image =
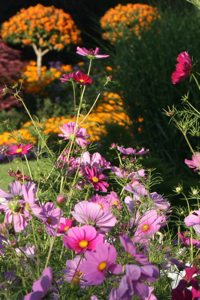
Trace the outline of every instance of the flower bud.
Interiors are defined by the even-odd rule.
[[[61,204],[66,201],[66,196],[65,196],[61,194],[56,198],[56,202],[59,204]]]
[[[111,147],[112,149],[116,148],[116,144],[115,143],[111,143]]]

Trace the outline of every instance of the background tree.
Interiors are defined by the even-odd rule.
[[[61,9],[56,9],[54,6],[46,7],[40,4],[39,4],[34,7],[30,7],[27,9],[21,9],[18,13],[2,24],[1,33],[2,37],[6,42],[17,43],[22,43],[23,46],[32,46],[36,55],[37,59],[38,75],[38,79],[40,82],[41,75],[42,57],[48,52],[53,49],[58,51],[62,49],[66,46],[72,44],[76,44],[81,42],[80,32],[74,22],[70,15],[66,13]]]

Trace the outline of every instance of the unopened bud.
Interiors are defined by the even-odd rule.
[[[61,204],[66,201],[66,196],[65,196],[61,194],[56,198],[56,202],[59,204]]]
[[[141,203],[139,200],[136,200],[135,203],[138,207]]]
[[[112,149],[116,148],[116,144],[115,143],[111,143],[111,147]]]

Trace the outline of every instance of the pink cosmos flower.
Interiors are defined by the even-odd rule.
[[[60,208],[56,208],[55,210],[55,204],[51,202],[48,202],[42,206],[43,211],[43,215],[41,216],[38,215],[39,218],[43,220],[43,223],[41,223],[46,225],[47,234],[52,235],[54,235],[55,231],[56,228],[60,217],[61,216],[63,215],[62,211]]]
[[[188,245],[186,246],[191,246],[191,242],[191,238],[189,238],[187,237],[187,233],[184,233],[178,232],[178,234],[183,244]],[[193,245],[198,249],[200,248],[200,241],[198,241],[195,239],[192,240],[193,241]],[[190,234],[189,235],[190,237]]]
[[[73,138],[74,131],[75,129],[76,123],[72,122],[67,122],[69,123],[63,123],[63,127],[65,128],[59,127],[59,128],[63,133],[64,134],[59,134],[57,135],[65,138],[62,140],[72,140]],[[89,135],[86,135],[86,129],[84,128],[79,129],[78,127],[76,128],[75,139],[76,143],[81,147],[85,147],[88,143],[86,139],[87,137],[88,139]]]
[[[121,265],[115,263],[117,257],[117,253],[115,247],[112,245],[102,243],[98,243],[96,247],[96,251],[91,253],[92,252],[86,251],[85,255],[86,261],[83,261],[80,266],[80,271],[85,274],[84,275],[84,279],[86,279],[92,285],[99,285],[105,280],[106,276],[106,272],[109,271],[112,273],[119,275],[122,271],[123,269]]]
[[[98,204],[104,212],[107,212],[111,210],[110,207],[110,205],[108,201],[104,197],[97,194],[95,195],[90,199],[89,198],[89,202]]]
[[[68,281],[69,281],[76,286],[79,286],[79,284],[81,288],[84,288],[86,286],[90,285],[90,283],[85,281],[84,279],[84,275],[80,270],[80,266],[81,264],[85,259],[79,256],[72,260],[67,260],[66,265],[68,267],[67,269],[63,269],[62,271],[64,275],[65,280]]]
[[[5,155],[14,155],[23,154],[27,154],[28,151],[34,148],[35,147],[31,144],[28,144],[24,146],[23,147],[23,143],[22,143],[20,144],[19,145],[19,146],[16,145],[9,147],[9,151],[5,152]]]
[[[97,204],[86,201],[82,201],[75,205],[74,209],[71,213],[76,220],[82,224],[93,224],[93,226],[97,227],[100,232],[107,232],[111,230],[115,225],[117,221],[113,214],[110,212],[104,212],[101,207]]]
[[[30,293],[24,297],[24,300],[39,300],[43,298],[48,292],[50,288],[52,281],[52,271],[51,267],[47,267],[42,273],[42,278],[34,282],[32,288],[33,292]]]
[[[90,78],[89,77],[87,74],[82,74],[80,71],[78,72],[74,75],[74,80],[80,84],[81,85],[87,86],[85,85],[90,84],[92,83],[92,79]]]
[[[126,149],[119,146],[117,146],[117,149],[122,153],[128,155],[138,155],[147,154],[145,153],[149,152],[149,148],[148,150],[144,150],[144,148],[142,148],[139,152],[135,152],[138,150],[132,148],[128,148]]]
[[[190,73],[192,69],[192,63],[191,59],[189,55],[185,50],[184,52],[183,52],[179,54],[177,59],[178,63],[176,66],[176,71],[172,73],[171,79],[173,84],[176,84],[181,81],[185,79]]]
[[[199,284],[198,285],[198,281],[195,277],[194,279],[193,276],[194,274],[198,274],[199,273],[197,267],[194,266],[190,268],[185,268],[186,275],[181,279],[177,287],[177,289],[181,290],[183,291],[186,287],[190,285],[196,289],[197,290],[198,290]]]
[[[15,178],[15,179],[20,181],[21,182],[24,180],[29,180],[30,177],[27,175],[22,175],[22,173],[19,169],[16,173],[12,171],[9,172],[9,174],[10,176]]]
[[[25,202],[25,206],[28,211],[33,214],[39,218],[45,218],[45,213],[44,215],[43,207],[41,207],[37,204],[34,201],[39,199],[35,199],[35,194],[33,188],[32,189],[28,189],[26,185],[22,185],[23,199],[24,197]]]
[[[67,218],[69,219],[66,219],[62,217],[61,219],[60,217],[60,221],[58,229],[57,234],[58,235],[66,234],[69,229],[70,228],[74,226],[75,220],[71,221],[71,219]]]
[[[200,210],[197,210],[195,211],[184,219],[184,221],[187,227],[188,226],[193,226],[199,224],[200,224]]]
[[[188,165],[189,168],[195,168],[194,171],[195,172],[200,169],[200,153],[196,152],[195,152],[193,156],[192,154],[192,160],[187,160],[186,158],[184,162]]]
[[[74,77],[75,73],[73,72],[67,75],[65,74],[64,73],[62,78],[60,78],[62,84],[63,83],[69,81],[73,81],[74,79]]]
[[[7,202],[7,205],[0,205],[0,211],[7,213],[5,214],[5,218],[3,222],[12,224],[14,227],[15,232],[19,232],[23,230],[27,227],[28,223],[28,221],[32,219],[32,217],[29,211],[25,208],[25,204],[24,200],[15,200]]]
[[[133,257],[133,259],[141,264],[149,264],[147,256],[140,253],[137,253],[135,245],[130,241],[128,236],[125,234],[124,234],[120,236],[120,241],[125,249],[125,251]]]
[[[68,231],[68,235],[64,235],[63,239],[63,243],[66,248],[76,251],[80,254],[86,252],[86,250],[95,251],[96,247],[98,243],[103,243],[104,241],[104,235],[98,233],[94,227],[90,225],[86,225],[82,227],[76,227],[78,226],[69,229]]]
[[[145,297],[147,298],[149,294],[149,289],[147,285],[142,282],[142,280],[151,282],[155,282],[159,276],[159,272],[158,268],[150,264],[145,266],[131,265],[125,265],[126,275],[123,276],[121,281],[119,287],[118,291],[119,299],[132,299],[129,297],[135,295],[137,296],[141,299],[145,299]]]
[[[96,167],[97,170],[100,174],[103,170],[107,169],[110,169],[110,162],[108,162],[99,154],[101,153],[95,152],[92,156],[87,150],[83,155],[81,161],[81,167],[83,167],[87,166],[91,168],[92,166]],[[80,162],[80,158],[79,158],[76,160]]]
[[[5,191],[1,189],[0,190],[0,197],[2,200],[2,198],[6,200],[7,201],[14,200],[23,199],[22,186],[19,181],[15,181],[14,183],[9,184],[9,187],[10,193]]]
[[[134,242],[140,242],[147,240],[152,237],[153,233],[154,234],[160,229],[162,221],[163,221],[163,217],[158,215],[157,211],[155,210],[150,210],[145,213],[145,215],[138,221],[138,225],[137,227],[133,238]]]
[[[92,183],[92,185],[95,190],[96,191],[100,191],[107,192],[107,187],[109,187],[109,184],[102,180],[106,180],[107,178],[106,176],[100,173],[100,175],[97,171],[96,167],[93,166],[91,169],[87,166],[84,169],[84,174],[87,179],[88,182],[91,183]]]
[[[123,208],[118,197],[116,192],[112,191],[111,190],[110,194],[107,194],[105,198],[108,201],[110,208],[113,207],[115,207],[120,210]]]
[[[92,48],[88,50],[87,49],[83,47],[81,49],[78,45],[76,53],[83,56],[87,56],[89,59],[100,58],[105,58],[111,56],[109,55],[105,55],[99,54],[99,49],[97,46],[95,50],[92,49]]]

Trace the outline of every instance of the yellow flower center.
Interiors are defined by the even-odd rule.
[[[102,271],[106,268],[107,264],[106,262],[103,262],[99,264],[98,268],[101,272]]]
[[[77,276],[75,276],[72,281],[75,285],[79,285],[80,280],[79,279]]]
[[[69,228],[69,226],[66,226],[64,229],[64,231],[67,231]]]
[[[84,240],[83,240],[79,242],[79,246],[82,248],[84,248],[88,246],[88,241]]]
[[[14,152],[19,153],[23,151],[23,149],[21,148],[19,148]]]
[[[145,231],[147,231],[149,229],[149,225],[146,224],[142,226],[142,230]]]
[[[47,223],[50,224],[52,223],[52,220],[49,216],[47,219]]]
[[[98,203],[98,204],[101,208],[103,211],[103,207],[102,204]]]
[[[118,201],[114,201],[113,205],[114,203],[114,205],[118,205]]]
[[[97,183],[99,180],[98,178],[94,176],[93,179],[92,177],[93,182]]]
[[[84,82],[84,80],[82,79],[80,79],[80,82]]]

